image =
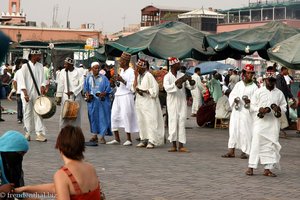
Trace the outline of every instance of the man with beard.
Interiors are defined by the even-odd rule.
[[[193,80],[191,76],[184,75],[180,70],[181,67],[179,59],[171,56],[168,60],[171,69],[168,74],[165,75],[163,84],[165,89],[167,93],[167,102],[168,116],[169,140],[173,145],[169,152],[189,152],[189,150],[183,146],[186,142],[186,135],[185,126],[187,115],[187,105],[185,88],[194,89],[195,85],[195,81]],[[177,148],[177,140],[178,142],[178,151]]]
[[[62,106],[59,125],[60,129],[66,126],[66,125],[81,126],[81,110],[82,98],[81,91],[83,90],[84,78],[80,72],[74,66],[73,59],[69,57],[67,57],[64,62],[64,69],[61,70],[58,81],[56,96],[57,100],[57,104],[60,105],[62,101],[63,106],[67,99],[68,100],[76,101],[78,103],[79,107],[79,108],[76,119],[71,119],[63,118],[62,113],[63,115],[63,110],[64,108]]]
[[[20,76],[20,84],[22,103],[24,113],[23,114],[25,130],[26,131],[25,138],[30,142],[30,135],[34,132],[37,134],[36,141],[45,142],[47,141],[45,134],[45,128],[44,123],[42,117],[37,114],[34,110],[33,106],[35,101],[39,95],[46,95],[46,78],[45,80],[43,65],[39,62],[41,59],[41,50],[31,49],[29,56],[29,62],[22,65],[21,72],[22,76]]]
[[[93,62],[91,65],[92,74],[87,76],[84,83],[85,98],[86,98],[88,110],[88,115],[90,124],[90,128],[92,135],[93,135],[88,144],[98,143],[98,134],[100,137],[99,141],[102,145],[106,143],[105,139],[105,135],[112,135],[111,130],[111,102],[109,96],[112,92],[111,90],[110,83],[106,76],[99,73],[99,69],[100,65],[98,62]]]
[[[279,152],[282,146],[279,143],[280,121],[281,114],[283,114],[286,110],[286,102],[284,94],[277,88],[275,87],[276,83],[276,74],[272,69],[268,69],[265,76],[266,86],[263,87],[256,90],[252,97],[251,101],[251,109],[255,112],[256,116],[254,117],[253,130],[253,135],[250,154],[249,159],[248,168],[245,174],[250,176],[253,175],[253,169],[256,169],[259,163],[260,162],[264,167],[264,171],[263,175],[270,177],[276,177],[276,175],[269,170],[276,168],[274,167],[280,168],[279,164],[280,156]]]
[[[129,67],[130,60],[132,56],[124,51],[121,56],[119,64],[121,68],[120,76],[117,71],[115,71],[116,75],[112,78],[112,82],[116,84],[117,88],[114,99],[111,112],[111,128],[114,133],[115,139],[111,141],[106,143],[110,145],[113,144],[120,144],[120,138],[118,128],[124,128],[127,136],[127,140],[122,144],[125,146],[132,146],[131,133],[139,132],[137,121],[136,113],[134,103],[134,95],[131,90],[135,77],[133,69]]]
[[[230,118],[229,132],[228,151],[229,152],[221,156],[225,158],[230,158],[235,157],[235,149],[241,149],[242,153],[240,158],[247,159],[247,154],[249,155],[250,151],[252,136],[252,130],[253,120],[252,122],[253,115],[250,111],[250,100],[252,96],[257,89],[257,85],[253,82],[252,78],[255,72],[254,69],[254,65],[248,64],[244,66],[242,73],[243,73],[243,80],[239,81],[235,86],[229,96],[229,103],[232,108],[232,112]]]
[[[133,88],[136,93],[136,108],[138,124],[140,128],[140,132],[139,133],[141,141],[136,147],[146,147],[147,149],[151,149],[162,144],[164,139],[164,122],[159,100],[158,96],[159,94],[159,88],[158,84],[153,76],[149,71],[149,64],[147,60],[139,59],[136,65],[137,69],[135,71],[135,79],[133,84]]]

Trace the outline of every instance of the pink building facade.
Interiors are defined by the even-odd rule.
[[[1,31],[3,32],[10,37],[13,42],[32,41],[50,42],[61,41],[67,41],[69,42],[73,41],[84,42],[89,38],[98,39],[99,43],[103,43],[103,36],[101,32],[101,31],[94,30],[88,29],[64,29],[46,28],[42,28],[22,26],[0,26]]]

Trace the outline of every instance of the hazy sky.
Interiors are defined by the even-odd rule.
[[[130,24],[138,24],[140,21],[141,9],[148,5],[158,6],[159,5],[163,6],[182,7],[195,9],[204,7],[205,8],[212,7],[218,9],[225,9],[241,7],[248,5],[249,0],[126,0],[128,1],[120,0],[21,0],[21,7],[27,16],[27,21],[36,21],[38,26],[40,26],[41,22],[45,22],[49,27],[52,24],[53,12],[55,6],[57,5],[58,9],[56,20],[61,26],[66,27],[66,22],[69,18],[71,22],[71,28],[79,28],[82,23],[95,23],[96,29],[101,30],[105,33],[109,33],[116,32],[122,29],[124,22],[126,27]],[[8,11],[8,0],[0,0],[0,11]]]

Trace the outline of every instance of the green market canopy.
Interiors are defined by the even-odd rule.
[[[298,34],[285,40],[277,44],[272,48],[268,50],[268,54],[271,60],[279,63],[289,68],[299,70],[300,68],[300,34]]]
[[[294,28],[280,22],[273,21],[264,25],[249,29],[242,29],[229,32],[226,32],[214,35],[207,35],[204,39],[204,47],[210,47],[215,50],[218,54],[222,54],[224,58],[225,57],[240,58],[246,55],[250,55],[257,51],[260,56],[265,59],[269,60],[267,52],[268,49],[273,47],[277,43],[282,41],[299,33],[300,33],[300,29]]]
[[[212,59],[215,54],[213,51],[204,51],[203,46],[203,39],[206,33],[199,31],[195,29],[190,26],[180,22],[170,22],[151,27],[128,36],[123,37],[117,40],[112,42],[108,42],[105,46],[105,50],[106,54],[113,56],[120,56],[123,51],[127,52],[131,54],[137,54],[138,52],[142,52],[150,56],[158,58],[166,59],[169,57],[176,57],[180,59],[189,58],[193,58],[199,60],[207,60]]]

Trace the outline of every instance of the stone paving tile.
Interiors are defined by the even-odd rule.
[[[300,144],[300,137],[296,135],[294,131],[287,131],[289,139],[279,139],[282,146],[281,157],[281,170],[274,171],[279,177],[273,178],[262,176],[263,169],[260,165],[253,177],[249,177],[244,174],[247,167],[247,161],[238,158],[241,151],[237,151],[236,158],[225,159],[220,156],[227,152],[228,130],[199,128],[196,124],[195,118],[189,118],[187,122],[187,146],[192,152],[187,154],[166,152],[171,146],[168,142],[164,146],[149,150],[134,147],[138,142],[134,140],[132,147],[125,147],[121,145],[100,145],[96,147],[86,147],[85,159],[95,166],[104,191],[108,200],[139,200],[143,199],[166,200],[182,199],[187,200],[228,200],[236,199],[247,200],[295,200],[300,198]],[[34,141],[30,142],[30,149],[24,158],[24,171],[26,184],[46,183],[52,181],[54,172],[63,165],[58,152],[54,148],[58,131],[58,123],[60,108],[58,107],[57,112],[53,118],[46,120],[48,143],[41,143]],[[0,124],[0,133],[13,129],[23,131],[22,125],[17,124],[16,115],[4,115],[5,122]],[[90,137],[87,117],[82,117],[82,127],[87,141]],[[8,108],[15,108],[14,102],[3,101],[2,105]],[[125,134],[121,130],[121,140],[125,142]],[[138,138],[138,134],[133,134],[132,139]],[[106,137],[108,142],[113,137]],[[86,114],[86,104],[84,108]]]

